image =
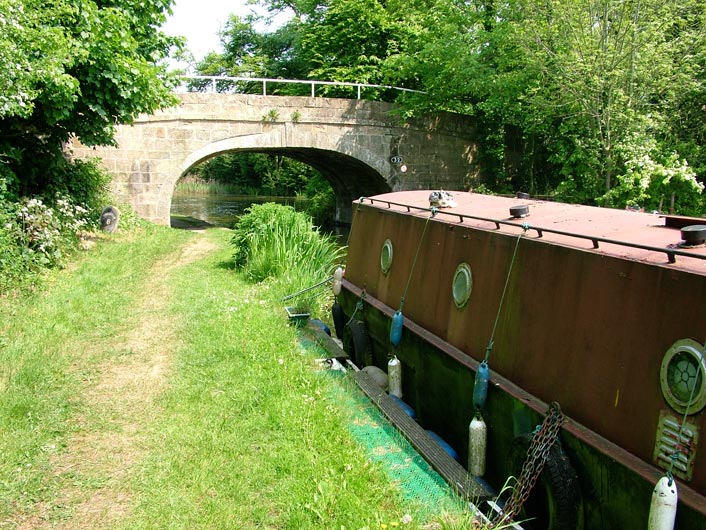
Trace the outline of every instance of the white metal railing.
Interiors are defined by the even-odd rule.
[[[189,81],[208,81],[209,92],[219,92],[218,85],[219,82],[235,83],[252,82],[262,83],[262,95],[266,96],[268,83],[273,84],[303,84],[311,86],[311,97],[316,97],[316,86],[334,86],[351,87],[356,88],[357,95],[357,99],[361,99],[361,90],[367,88],[375,88],[390,89],[402,92],[417,93],[425,93],[421,91],[391,86],[360,83],[310,80],[296,80],[273,78],[241,77],[215,76],[206,76],[190,75],[188,76],[179,76],[183,83],[177,87],[177,91],[186,91]],[[226,93],[237,91],[233,89],[229,90],[219,90]]]

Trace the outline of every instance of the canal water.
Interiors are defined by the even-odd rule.
[[[216,226],[232,228],[240,216],[244,214],[246,209],[253,204],[259,204],[270,202],[293,206],[298,210],[303,209],[306,200],[292,197],[255,196],[205,194],[199,195],[174,193],[172,200],[171,212],[172,220],[172,226],[181,226],[193,220]]]

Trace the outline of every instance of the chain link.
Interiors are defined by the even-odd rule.
[[[530,493],[543,469],[552,448],[558,440],[558,435],[564,420],[558,403],[554,402],[549,405],[548,412],[542,424],[534,433],[519,477],[510,498],[505,505],[502,513],[498,514],[494,523],[499,525],[513,520],[519,513],[524,503],[528,498]]]

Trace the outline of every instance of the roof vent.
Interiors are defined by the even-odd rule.
[[[516,198],[521,199],[530,199],[530,195],[529,193],[521,192],[517,192],[516,194]]]
[[[526,205],[518,205],[510,208],[510,214],[512,218],[521,218],[529,216],[529,207]]]
[[[680,232],[681,232],[682,241],[680,245],[683,246],[691,247],[703,245],[706,241],[706,225],[690,225],[682,228]]]

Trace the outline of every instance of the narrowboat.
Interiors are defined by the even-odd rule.
[[[334,322],[356,364],[386,371],[394,359],[399,386],[395,397],[414,413],[416,423],[454,451],[454,457],[467,470],[480,450],[483,463],[469,475],[488,491],[501,492],[509,477],[533,482],[534,488],[523,490],[522,528],[544,529],[630,530],[650,528],[706,529],[706,350],[706,219],[556,203],[532,199],[524,194],[512,197],[416,190],[389,193],[355,200],[345,270],[335,304]],[[521,477],[522,466],[537,441],[536,435],[552,414],[556,417],[556,442],[542,453],[543,465],[535,476]],[[485,450],[473,447],[471,422],[482,419]],[[669,492],[656,492],[665,483]]]

